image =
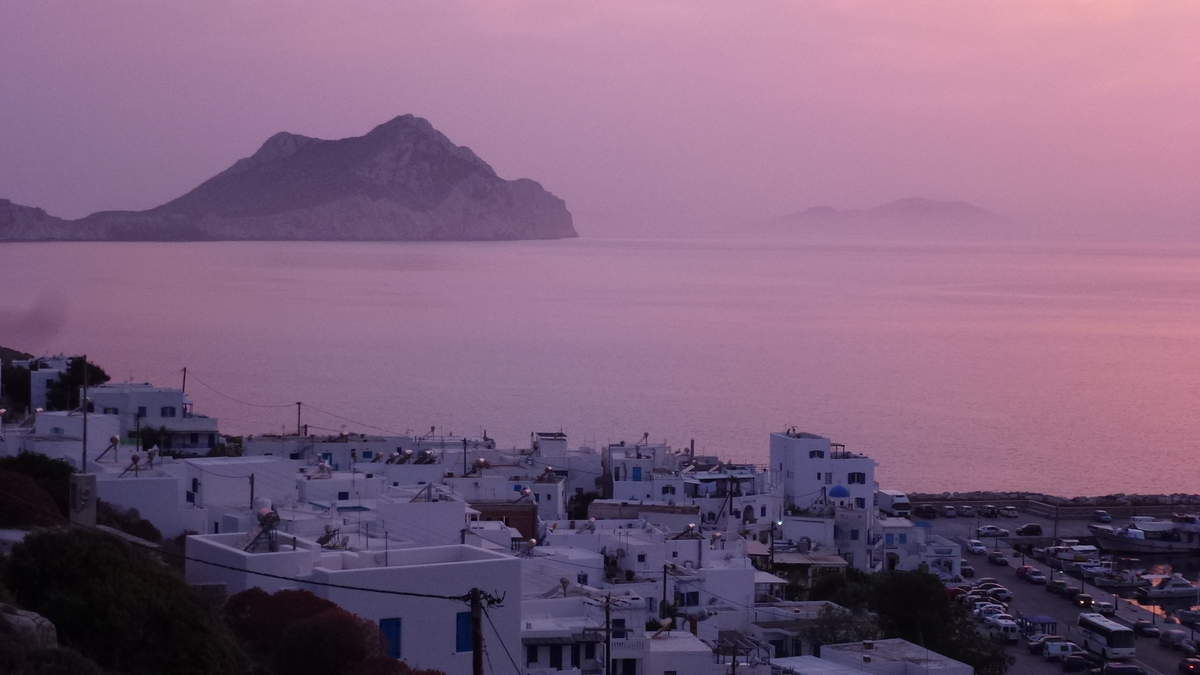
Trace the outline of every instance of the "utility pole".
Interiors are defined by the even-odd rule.
[[[660,618],[666,618],[667,592],[667,585],[668,563],[664,563],[663,567],[662,590],[662,597],[660,605]]]
[[[302,432],[301,418],[301,414],[302,402],[298,401],[296,402],[297,410],[297,419],[296,430],[297,436],[300,436]]]
[[[605,675],[612,675],[612,637],[611,614],[611,593],[606,596],[604,607],[605,613]]]
[[[471,625],[472,624],[473,675],[484,675],[483,662],[483,647],[482,614],[482,600],[480,588],[472,588],[469,593]]]
[[[249,476],[250,500],[250,508],[253,509],[254,508],[255,494],[255,474],[251,473]]]
[[[182,384],[181,391],[186,394],[187,372],[187,367],[185,366],[182,370]]]
[[[463,449],[463,476],[465,477],[467,474],[467,458],[468,442],[465,436],[462,441]]]
[[[83,391],[81,403],[83,407],[82,448],[82,465],[83,473],[87,473],[88,467],[88,392],[88,364],[86,355],[83,355]]]

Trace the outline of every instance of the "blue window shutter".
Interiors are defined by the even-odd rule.
[[[459,612],[456,616],[456,651],[460,652],[473,651],[473,635],[471,619],[471,615],[469,611],[467,612]]]
[[[398,659],[402,657],[402,647],[401,634],[402,620],[399,618],[380,619],[380,629],[386,643],[386,650],[389,657]]]

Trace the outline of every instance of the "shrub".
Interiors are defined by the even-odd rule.
[[[176,572],[114,536],[86,530],[33,532],[14,548],[4,571],[5,581],[21,606],[41,614],[56,625],[60,642],[85,654],[105,669],[134,675],[165,673],[225,674],[241,671],[244,660],[227,628],[210,612]]]

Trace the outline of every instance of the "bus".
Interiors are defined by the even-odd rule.
[[[1078,624],[1081,635],[1081,647],[1107,658],[1116,659],[1125,659],[1135,657],[1135,636],[1132,628],[1096,613],[1079,613]]]

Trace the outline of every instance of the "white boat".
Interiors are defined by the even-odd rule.
[[[1164,575],[1147,575],[1143,577],[1152,581],[1151,585],[1138,589],[1138,595],[1149,599],[1190,598],[1200,598],[1200,587],[1193,584],[1177,572],[1168,577]]]
[[[1183,514],[1175,514],[1169,521],[1146,516],[1133,516],[1127,526],[1118,526],[1098,524],[1089,524],[1089,529],[1096,538],[1101,547],[1107,551],[1141,553],[1191,553],[1200,552],[1200,523],[1195,515]]]

